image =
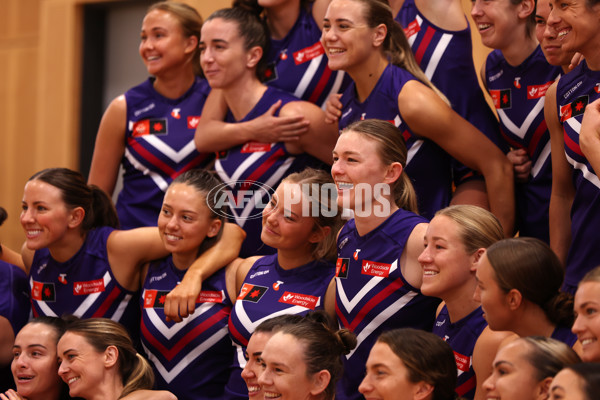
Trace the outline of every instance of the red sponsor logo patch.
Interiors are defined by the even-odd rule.
[[[312,45],[303,49],[297,51],[293,53],[293,56],[295,64],[298,65],[311,60],[321,55],[325,52],[323,47],[320,41]]]
[[[222,301],[222,293],[219,291],[201,291],[196,301],[198,303],[221,303]]]
[[[533,99],[537,99],[545,96],[547,89],[551,86],[554,81],[551,81],[541,85],[535,85],[527,86],[527,99],[529,100]]]
[[[471,363],[471,358],[468,356],[463,355],[454,351],[454,354],[456,363],[458,370],[465,372],[469,371]]]
[[[242,153],[267,152],[271,150],[271,143],[252,142],[248,142],[242,147],[241,152]]]
[[[88,281],[74,282],[73,287],[73,295],[87,295],[91,294],[105,291],[104,279],[98,279],[96,280]]]
[[[317,304],[319,298],[314,296],[290,292],[286,291],[281,297],[278,302],[280,302],[293,305],[297,305],[314,310]]]
[[[391,268],[391,264],[381,263],[368,260],[362,260],[362,269],[361,273],[367,275],[378,277],[388,277]]]
[[[188,116],[187,119],[187,125],[188,129],[196,129],[197,126],[200,120],[200,116]]]
[[[417,21],[418,20],[413,20],[404,30],[404,32],[407,38],[409,38],[414,35],[418,33],[420,31],[420,27]]]
[[[349,264],[349,258],[338,258],[336,264],[336,277],[343,278],[347,278],[348,274]]]

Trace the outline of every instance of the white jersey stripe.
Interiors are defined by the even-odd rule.
[[[136,169],[143,173],[144,175],[148,175],[162,191],[166,191],[169,185],[160,175],[154,172],[147,168],[138,161],[130,152],[127,147],[125,150],[125,156],[132,165]]]
[[[145,346],[143,346],[146,353],[149,359],[153,364],[167,383],[169,383],[176,377],[190,364],[203,353],[208,349],[209,349],[220,340],[228,334],[228,328],[225,326],[195,348],[182,359],[169,371],[165,367],[151,351]]]

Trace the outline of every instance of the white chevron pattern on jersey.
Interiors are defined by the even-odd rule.
[[[568,162],[572,165],[574,169],[579,169],[582,173],[584,178],[594,185],[600,189],[600,181],[598,177],[594,173],[590,171],[586,165],[575,160],[565,153]],[[581,124],[574,116],[565,122],[576,132],[580,132]]]
[[[169,383],[184,369],[192,362],[228,334],[228,330],[226,326],[215,333],[209,338],[200,344],[191,351],[169,371],[165,367],[149,350],[146,346],[142,344],[147,355],[166,382]]]
[[[264,152],[255,152],[249,156],[239,165],[237,167],[230,177],[224,169],[219,159],[217,159],[215,163],[215,170],[223,182],[229,185],[229,187],[239,180],[242,175],[249,168],[260,158],[266,153]],[[229,209],[234,215],[237,224],[241,227],[243,227],[250,213],[255,209],[256,201],[261,194],[260,192],[256,192],[254,196],[248,200],[240,214],[233,206]],[[265,184],[274,189],[275,187],[281,180],[287,171],[291,166],[295,160],[295,157],[287,157],[280,167],[274,172],[264,184]]]
[[[214,303],[203,303],[195,309],[194,313],[191,314],[181,322],[173,324],[175,325],[169,327],[164,323],[162,318],[157,314],[154,308],[145,308],[144,310],[151,321],[153,326],[168,340],[170,340],[180,331],[193,321],[217,305]],[[225,294],[221,291],[222,297]]]

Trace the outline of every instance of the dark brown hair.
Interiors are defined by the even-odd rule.
[[[79,172],[64,168],[49,168],[38,172],[31,177],[28,181],[38,180],[58,188],[61,192],[62,200],[70,210],[81,206],[85,213],[81,228],[84,233],[94,228],[105,226],[119,228],[119,223],[117,213],[110,197],[103,191],[95,185],[87,185],[83,177]]]
[[[267,28],[265,23],[259,19],[257,15],[241,7],[234,7],[221,9],[214,12],[208,17],[206,21],[210,21],[219,18],[227,21],[237,23],[238,33],[243,39],[245,51],[255,47],[259,46],[262,50],[262,56],[256,66],[256,76],[261,82],[265,80],[265,72],[267,68],[267,63],[266,58],[269,51],[270,41]]]
[[[284,325],[279,329],[275,331],[290,335],[303,344],[304,352],[303,357],[305,364],[308,378],[322,370],[327,370],[331,376],[329,383],[324,393],[324,398],[329,400],[334,398],[335,394],[335,386],[338,379],[342,376],[343,368],[341,356],[347,354],[356,347],[357,343],[356,336],[347,329],[335,331],[332,328],[332,323],[324,312],[310,313],[301,321],[295,324]]]
[[[393,352],[402,362],[408,370],[408,378],[412,383],[425,382],[434,387],[432,400],[454,400],[456,396],[455,389],[457,377],[457,369],[454,354],[449,344],[444,341],[433,333],[411,328],[403,328],[383,332],[376,341],[388,345]]]
[[[574,320],[573,307],[573,299],[571,295],[559,291],[563,281],[564,271],[558,258],[547,244],[536,238],[524,237],[504,239],[497,242],[488,248],[486,253],[488,260],[494,271],[498,285],[506,294],[513,289],[518,290],[524,298],[542,308],[546,316],[551,323],[568,327],[572,326]]]

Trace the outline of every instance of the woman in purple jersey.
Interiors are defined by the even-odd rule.
[[[253,139],[244,128],[236,123],[223,123],[226,112],[230,112],[235,121],[243,121],[267,91],[267,86],[261,82],[263,72],[266,67],[265,50],[268,46],[266,31],[256,16],[240,8],[218,10],[206,20],[202,30],[200,47],[201,51],[201,64],[205,75],[212,89],[220,89],[222,101],[216,114],[210,113],[201,119],[202,124],[210,122],[214,129],[210,129],[205,125],[198,129],[196,136],[196,144],[199,149],[214,151],[226,150],[238,145],[244,144]],[[324,112],[313,104],[298,100],[284,104],[278,112],[281,117],[301,115],[310,122],[307,133],[301,135],[297,141],[285,143],[286,150],[291,154],[307,153],[326,163],[331,163],[331,152],[337,137],[337,130],[324,123]]]
[[[413,134],[432,141],[451,156],[467,166],[482,173],[485,178],[491,209],[500,220],[506,235],[512,234],[514,207],[512,168],[500,150],[484,135],[453,111],[419,68],[400,25],[394,21],[388,1],[370,0],[333,0],[326,13],[322,41],[327,53],[331,70],[345,70],[354,81],[355,93],[345,94],[353,97],[362,107],[368,107],[368,100],[377,84],[389,86],[391,82],[378,82],[384,74],[396,71],[400,74],[410,73],[412,78],[407,80],[397,95],[397,110],[401,115],[399,123],[405,123]],[[352,112],[351,108],[343,110],[339,97],[332,97],[328,107],[328,120],[332,123]],[[380,119],[393,120],[398,112]]]
[[[558,84],[550,88],[547,95],[546,119],[551,129],[552,139],[552,149],[553,177],[550,227],[552,248],[566,265],[567,272],[565,281],[564,290],[574,293],[579,279],[588,271],[598,264],[597,253],[597,240],[587,240],[589,232],[597,225],[593,217],[597,208],[593,200],[598,196],[597,169],[591,167],[592,163],[598,164],[595,157],[587,158],[590,152],[589,144],[595,144],[597,140],[587,141],[594,136],[593,130],[583,129],[586,124],[581,124],[581,131],[574,128],[567,130],[567,122],[570,118],[559,115],[560,106],[568,106],[563,98],[576,85],[586,82],[574,97],[581,98],[588,98],[590,113],[599,104],[591,102],[598,96],[598,72],[600,65],[598,54],[598,35],[590,28],[597,25],[600,18],[600,4],[596,1],[585,1],[581,0],[566,4],[550,1],[550,14],[547,19],[547,30],[558,37],[562,52],[579,52],[586,58],[572,72],[562,77]],[[574,117],[572,121],[575,127],[582,121],[580,116]],[[571,83],[560,90],[561,82]],[[585,182],[589,178],[591,183]]]
[[[487,399],[506,400],[543,400],[549,398],[550,386],[552,379],[563,367],[580,362],[579,357],[570,347],[559,341],[549,338],[538,336],[531,336],[517,339],[503,346],[496,354],[493,364],[493,373],[484,383]]]
[[[349,82],[343,71],[332,72],[327,65],[327,60],[320,42],[321,33],[324,15],[330,0],[236,0],[232,7],[243,7],[255,13],[261,17],[267,26],[270,37],[270,45],[269,52],[265,56],[268,63],[265,84],[287,91],[300,99],[314,103],[321,108],[330,94],[337,93],[343,90]]]
[[[317,167],[323,163],[331,163],[331,154],[337,135],[335,127],[325,124],[323,111],[311,103],[299,100],[288,93],[262,83],[260,78],[265,67],[265,50],[269,44],[266,31],[257,16],[240,8],[230,8],[217,11],[209,17],[202,28],[201,41],[201,63],[206,77],[212,88],[219,89],[223,97],[222,107],[216,115],[206,108],[201,121],[206,121],[210,125],[197,130],[196,141],[197,147],[204,150],[219,151],[214,168],[236,198],[247,192],[247,183],[276,187],[285,176],[303,169],[308,166]],[[270,140],[266,142],[256,142],[243,127],[246,121],[252,122],[255,117],[272,107],[273,102],[282,106],[275,114],[281,117],[301,115],[310,122],[307,133],[294,142],[282,142],[278,140]],[[258,237],[261,227],[257,217],[268,200],[264,197],[247,202],[242,201],[230,205],[236,222],[249,234],[240,253],[243,258],[261,254],[274,254],[274,250],[263,245]]]
[[[124,318],[123,322],[136,332],[132,324],[138,325],[136,321],[127,319],[128,314],[134,315],[138,306],[130,307],[133,296],[140,289],[140,277],[142,266],[148,262],[167,255],[157,229],[150,227],[127,231],[115,230],[118,221],[112,202],[104,192],[95,186],[87,185],[80,173],[64,168],[54,168],[40,171],[32,176],[25,186],[22,202],[21,222],[27,238],[21,253],[20,267],[31,277],[33,311],[35,316],[78,312],[86,316],[103,316],[112,314],[116,318]],[[217,261],[208,265],[224,265],[236,256],[235,247],[229,243],[221,249],[221,243],[197,261],[203,264],[202,258],[214,256]],[[83,310],[77,307],[91,296],[97,298]],[[238,236],[238,228],[232,227],[232,238]],[[79,282],[83,288],[76,287],[78,280],[94,279],[94,281]],[[38,276],[44,276],[38,287],[35,282]],[[14,257],[15,253],[5,248],[2,254],[9,253]]]
[[[456,399],[455,387],[457,374],[452,350],[449,345],[432,333],[408,328],[386,331],[378,338],[369,355],[367,362],[367,373],[359,387],[359,391],[368,399],[395,400],[452,400]]]
[[[478,283],[474,299],[481,301],[485,317],[492,330],[512,331],[521,337],[535,335],[549,337],[559,340],[578,350],[581,346],[570,330],[574,319],[573,310],[573,300],[571,295],[559,291],[563,281],[564,271],[559,260],[546,243],[534,238],[513,238],[501,240],[490,246],[480,260],[476,274]]]
[[[499,221],[489,212],[479,207],[467,205],[458,205],[439,210],[429,224],[424,239],[425,249],[418,258],[423,270],[423,282],[421,288],[423,294],[439,298],[444,302],[439,307],[433,332],[448,342],[457,355],[462,355],[457,360],[457,368],[462,372],[458,378],[456,390],[461,397],[483,399],[485,394],[481,386],[486,377],[490,375],[493,357],[501,343],[511,333],[491,331],[483,317],[480,302],[473,298],[477,282],[475,275],[478,263],[486,248],[504,237]]]
[[[212,159],[211,155],[198,153],[193,148],[188,152],[186,145],[193,140],[193,134],[209,89],[205,81],[199,78],[201,74],[198,45],[202,20],[197,11],[188,4],[164,1],[151,5],[142,23],[139,53],[151,78],[141,85],[114,99],[105,112],[99,127],[88,182],[96,185],[110,195],[114,192],[121,163],[127,168],[123,183],[125,190],[129,184],[135,193],[124,190],[118,200],[117,207],[122,225],[127,229],[144,226],[155,226],[166,187],[178,174],[190,168],[207,166]],[[151,124],[153,120],[165,126],[144,128],[144,123]],[[132,100],[134,92],[146,98]],[[143,196],[152,200],[139,202],[136,197]],[[142,190],[149,193],[138,193]]]
[[[335,204],[333,186],[330,176],[325,171],[309,169],[290,175],[283,180],[263,213],[261,237],[265,244],[277,249],[277,255],[240,259],[235,262],[236,274],[235,285],[238,295],[229,322],[230,334],[239,350],[237,356],[248,345],[256,324],[268,318],[286,313],[305,314],[314,309],[325,310],[333,320],[335,314],[334,307],[335,288],[334,284],[335,236],[341,225],[341,211]],[[234,368],[226,390],[230,399],[256,395],[257,386],[246,380],[247,392],[241,393],[246,387],[241,380],[241,363],[239,368]],[[248,287],[265,291],[254,300]],[[312,303],[303,305],[294,299],[311,299]],[[329,184],[331,191],[325,190]],[[316,210],[318,215],[309,211]]]
[[[232,301],[235,297],[235,271],[231,268],[226,268],[204,278],[202,282],[203,290],[197,298],[196,303],[198,308],[193,315],[178,324],[165,322],[164,306],[161,297],[172,291],[196,259],[219,241],[223,231],[226,205],[218,202],[219,197],[208,194],[222,183],[214,173],[201,169],[194,169],[186,172],[176,178],[166,192],[157,225],[164,247],[170,253],[169,257],[154,261],[145,266],[142,273],[142,300],[141,340],[146,355],[155,372],[155,388],[170,391],[181,399],[222,399],[224,388],[228,378],[233,351],[228,334],[227,327]],[[175,355],[172,349],[178,349]]]

